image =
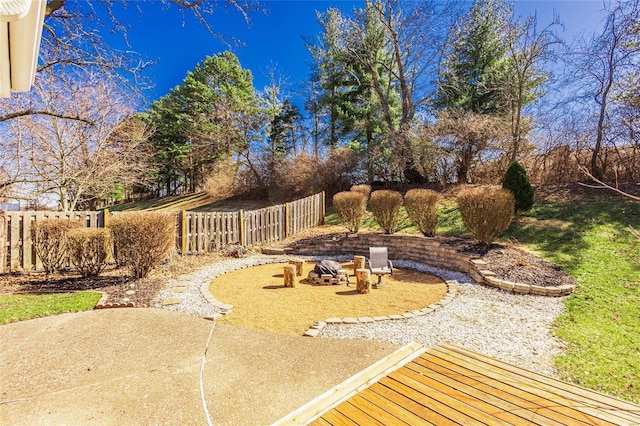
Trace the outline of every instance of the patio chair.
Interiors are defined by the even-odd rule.
[[[376,286],[382,286],[382,276],[387,274],[392,275],[393,273],[393,267],[392,263],[388,258],[388,254],[387,247],[369,247],[369,257],[367,261],[371,274],[374,275],[374,274],[378,276],[378,280]]]

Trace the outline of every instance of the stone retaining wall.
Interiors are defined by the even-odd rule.
[[[316,240],[291,247],[285,250],[289,254],[312,256],[316,255],[331,256],[369,256],[369,247],[388,247],[390,260],[398,259],[414,261],[443,269],[466,273],[479,283],[517,293],[550,296],[564,296],[569,294],[576,288],[570,284],[556,287],[544,287],[520,283],[514,283],[496,278],[489,265],[484,261],[467,254],[459,252],[454,248],[441,243],[437,239],[406,235],[368,234],[353,234],[331,240]]]

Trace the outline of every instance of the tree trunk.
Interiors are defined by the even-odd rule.
[[[296,276],[302,276],[303,270],[303,266],[304,262],[303,260],[293,259],[288,262],[290,265],[294,265],[296,269]]]
[[[598,161],[602,148],[602,144],[604,133],[604,121],[606,114],[606,106],[607,102],[606,95],[608,88],[603,96],[600,108],[598,123],[597,129],[596,140],[593,151],[590,164],[591,168],[591,173],[597,180],[602,180],[604,176],[604,167],[601,168]]]
[[[296,267],[295,265],[284,265],[284,287],[291,288],[295,287]]]
[[[365,257],[363,256],[354,256],[354,275],[355,275],[358,269],[364,269],[365,267]]]
[[[356,281],[357,279],[356,289],[359,293],[364,294],[369,293],[371,288],[371,280],[370,271],[367,269],[356,269]]]

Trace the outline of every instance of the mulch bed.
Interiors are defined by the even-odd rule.
[[[440,238],[441,243],[453,246],[458,250],[481,258],[488,263],[489,269],[496,274],[497,278],[513,282],[546,287],[566,285],[575,285],[574,278],[557,265],[542,259],[529,252],[510,245],[493,244],[488,247],[466,239],[454,238]]]
[[[132,303],[136,307],[150,307],[152,301],[166,284],[168,280],[216,261],[220,256],[212,254],[203,256],[174,256],[159,268],[151,272],[148,277],[141,279],[134,279],[128,276],[126,270],[112,266],[108,267],[101,276],[84,278],[72,271],[66,271],[48,275],[42,272],[32,272],[0,275],[0,294],[25,293],[48,293],[82,291],[94,290],[108,295],[106,302],[112,304]]]
[[[41,293],[57,293],[93,290],[108,295],[108,303],[122,303],[129,302],[138,307],[147,307],[165,284],[166,280],[159,277],[136,280],[126,276],[119,270],[112,268],[104,273],[105,275],[97,277],[82,277],[73,272],[61,272],[49,275],[39,272],[0,275],[0,294]]]

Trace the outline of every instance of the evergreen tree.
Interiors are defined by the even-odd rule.
[[[436,99],[436,105],[441,109],[460,109],[466,112],[485,114],[497,112],[505,103],[500,85],[500,80],[506,65],[508,48],[507,40],[512,10],[503,0],[476,0],[469,12],[454,27],[452,44],[444,59],[443,70],[440,76],[440,87]]]
[[[289,100],[285,100],[282,105],[279,112],[272,118],[269,137],[271,142],[271,155],[276,159],[281,160],[294,149],[295,139],[295,127],[297,122],[302,118],[298,107],[293,104]]]
[[[503,182],[503,188],[510,190],[514,194],[515,200],[515,212],[526,211],[530,210],[534,203],[534,190],[530,183],[526,170],[517,162],[513,162],[507,170]]]
[[[322,90],[318,103],[325,109],[329,118],[327,144],[334,149],[341,143],[357,147],[365,154],[369,178],[372,179],[377,167],[388,160],[380,155],[390,151],[381,145],[389,143],[390,123],[396,127],[400,117],[400,104],[395,82],[392,81],[393,61],[383,23],[372,7],[371,3],[367,2],[366,8],[354,11],[354,18],[347,18],[337,9],[330,9],[324,14],[320,14],[318,19],[323,29],[318,44],[308,46],[315,61],[315,76]],[[384,98],[381,100],[380,86],[385,88]]]
[[[151,123],[156,130],[150,140],[155,152],[156,162],[161,165],[156,172],[159,180],[165,183],[167,194],[171,194],[180,185],[184,185],[187,191],[195,191],[203,182],[205,176],[217,160],[234,155],[246,149],[248,145],[245,123],[258,114],[257,101],[252,83],[253,78],[250,71],[242,68],[237,57],[228,51],[206,58],[187,74],[182,84],[171,90],[168,95],[153,103],[149,115]]]

